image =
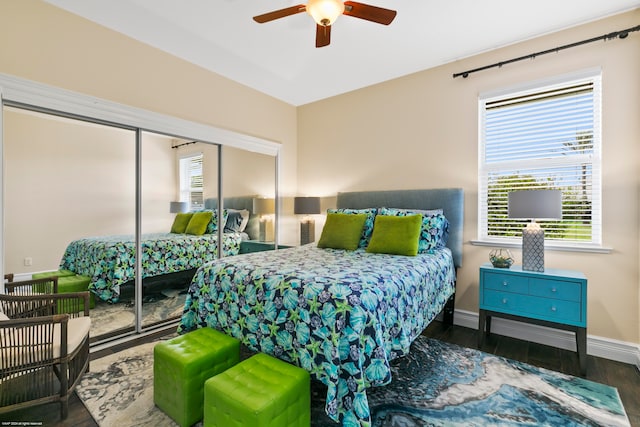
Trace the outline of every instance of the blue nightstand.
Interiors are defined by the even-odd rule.
[[[240,249],[239,253],[241,254],[273,250],[275,249],[275,242],[266,242],[254,240],[248,240],[246,241],[242,241],[240,245]],[[278,249],[283,249],[288,248],[291,246],[282,245],[278,245]]]
[[[490,335],[491,317],[495,316],[574,332],[576,337],[577,351],[582,375],[586,374],[587,281],[581,272],[556,269],[547,269],[543,272],[522,271],[521,266],[513,266],[507,269],[495,268],[488,263],[480,267],[479,318],[478,346],[482,345],[485,334]]]

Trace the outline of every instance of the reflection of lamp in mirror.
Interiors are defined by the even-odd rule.
[[[522,270],[544,272],[544,230],[539,227],[535,220],[538,219],[562,219],[562,194],[560,190],[523,190],[508,193],[508,214],[509,218],[529,219],[532,221],[522,231],[523,236],[522,245]]]
[[[273,221],[271,215],[275,214],[275,200],[272,198],[253,198],[253,213],[259,215],[259,241],[273,241],[274,239]]]
[[[300,225],[300,244],[302,245],[316,241],[315,240],[315,220],[309,215],[320,214],[320,197],[294,197],[294,214],[303,215]]]
[[[171,202],[170,203],[170,213],[179,213],[186,212],[188,209],[188,203],[186,202],[179,202],[173,201]]]

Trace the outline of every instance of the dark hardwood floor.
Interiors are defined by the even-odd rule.
[[[574,352],[493,334],[485,342],[481,350],[490,353],[579,377],[579,366],[577,356]],[[617,387],[632,426],[640,427],[640,373],[635,366],[588,355],[587,362],[588,373],[586,379]],[[60,421],[59,404],[49,404],[0,415],[0,425],[34,425],[88,427],[98,426],[75,393],[69,403],[69,415],[66,420]],[[437,320],[424,331],[424,335],[444,341],[471,348],[477,348],[477,330],[456,326],[447,326]],[[92,359],[122,350],[122,347],[92,355]],[[130,342],[126,346],[138,345],[156,338],[156,336]]]

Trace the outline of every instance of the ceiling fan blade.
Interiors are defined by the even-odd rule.
[[[260,15],[253,17],[254,21],[261,23],[265,23],[277,19],[303,12],[306,10],[306,6],[302,4],[294,6],[270,12]]]
[[[394,19],[397,13],[396,11],[351,1],[344,1],[345,8],[344,15],[348,15],[370,21],[385,25],[389,25]]]
[[[316,48],[324,47],[330,44],[331,26],[327,26],[317,25],[316,34]]]

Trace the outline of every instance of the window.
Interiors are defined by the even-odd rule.
[[[581,77],[527,89],[480,97],[479,173],[479,237],[481,241],[503,244],[520,242],[521,231],[525,224],[520,220],[508,219],[508,193],[515,190],[538,189],[558,189],[562,191],[563,219],[539,222],[545,230],[545,240],[552,245],[576,247],[601,246],[601,186],[600,165],[601,161],[600,112],[600,73],[591,73]]]
[[[203,154],[200,153],[180,158],[180,201],[189,203],[189,210],[199,210],[204,208],[203,185]]]

